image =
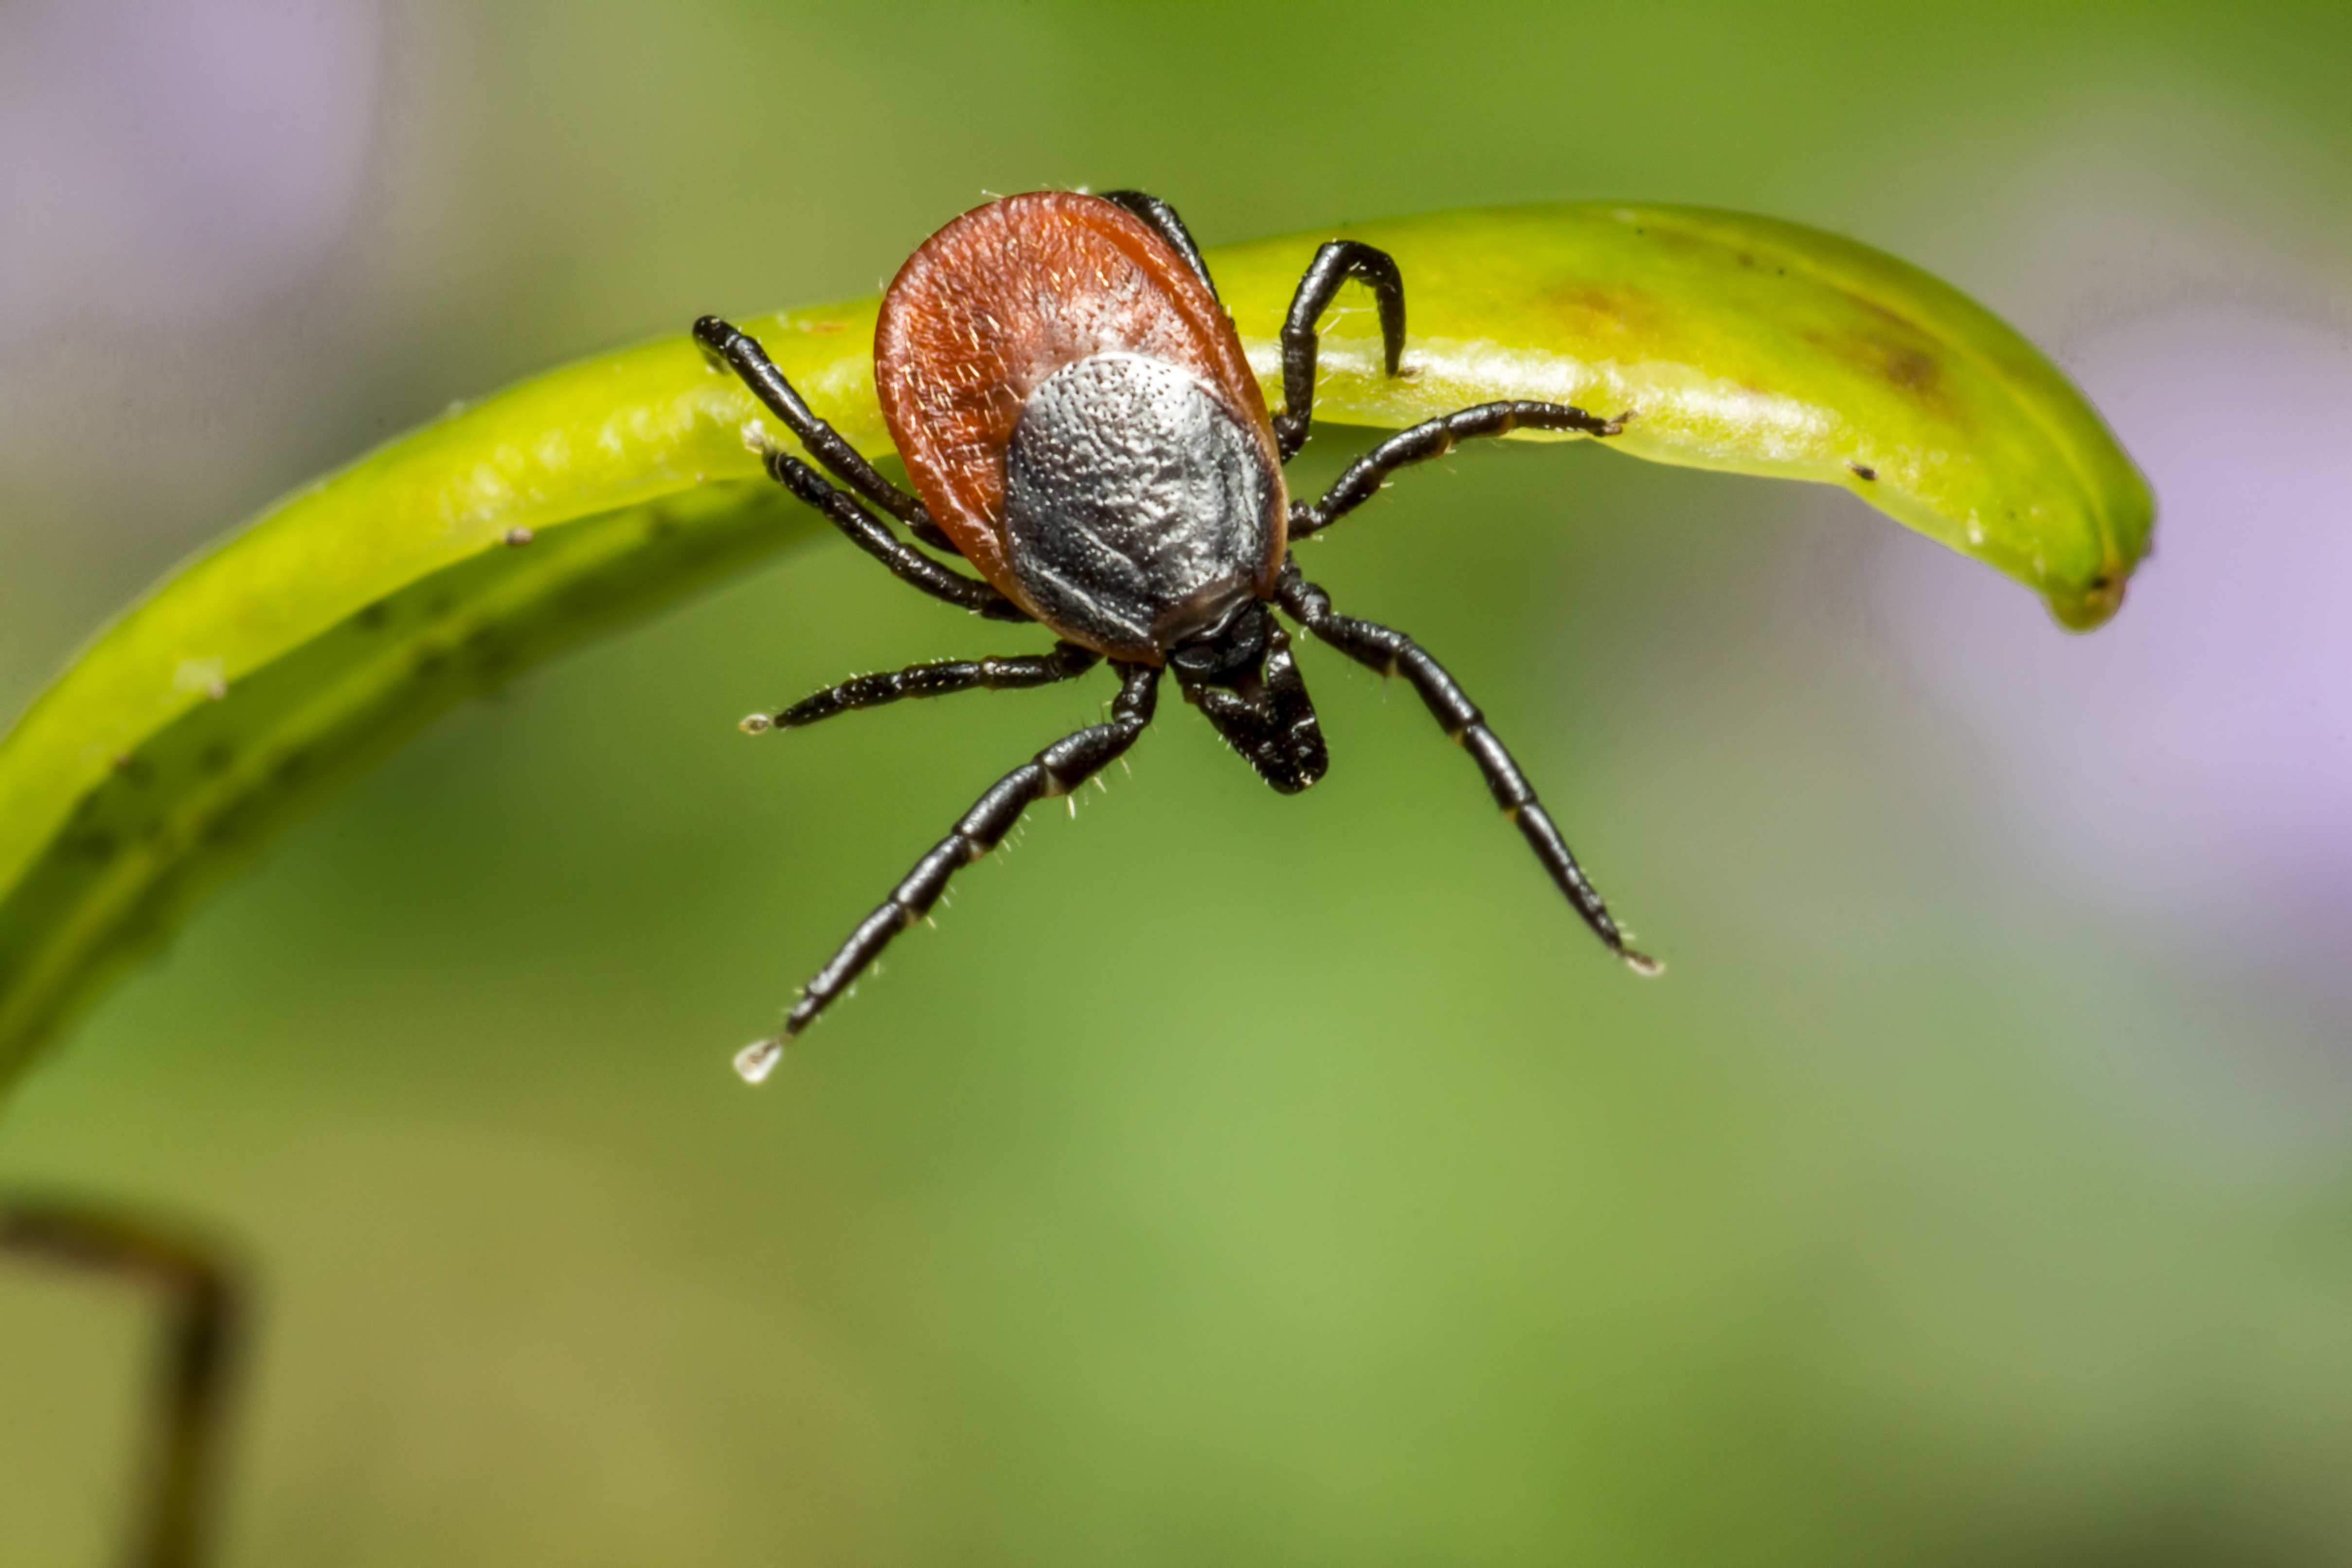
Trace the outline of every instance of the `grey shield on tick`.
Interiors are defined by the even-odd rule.
[[[1116,352],[1073,362],[1038,385],[1026,403],[1006,451],[1004,519],[1010,569],[1045,618],[1124,644],[1166,647],[1175,635],[1249,597],[1269,552],[1272,479],[1259,444],[1200,380],[1163,360]]]

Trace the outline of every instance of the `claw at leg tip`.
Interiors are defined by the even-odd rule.
[[[753,713],[740,721],[738,727],[745,734],[755,735],[766,732],[774,727],[772,719],[765,713]]]
[[[1628,967],[1636,974],[1644,978],[1654,978],[1663,973],[1665,966],[1661,961],[1630,949],[1621,951],[1620,955]]]
[[[773,1037],[753,1042],[736,1054],[733,1059],[734,1069],[748,1084],[756,1085],[765,1081],[784,1054],[784,1041]]]

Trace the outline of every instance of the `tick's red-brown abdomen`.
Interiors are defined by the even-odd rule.
[[[1274,480],[1272,544],[1257,586],[1269,595],[1286,547],[1279,460],[1265,404],[1232,325],[1209,289],[1177,253],[1145,224],[1112,203],[1083,194],[1048,192],[1010,196],[964,215],[934,235],[906,262],[885,296],[876,335],[876,380],[885,420],[930,516],[989,582],[1033,614],[1038,611],[1010,569],[1003,521],[1005,453],[1032,393],[1057,370],[1097,354],[1125,353],[1163,362],[1197,378],[1258,443]],[[1115,657],[1159,658],[1135,647],[1101,647]]]

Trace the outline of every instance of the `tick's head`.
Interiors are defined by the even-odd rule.
[[[1277,632],[1269,606],[1261,601],[1246,597],[1212,622],[1182,635],[1166,655],[1170,670],[1188,690],[1196,685],[1232,688],[1262,671],[1273,636]]]
[[[1328,754],[1313,706],[1290,653],[1288,637],[1264,602],[1252,599],[1170,649],[1167,663],[1184,694],[1271,787],[1283,794],[1298,793],[1317,782],[1328,769]]]

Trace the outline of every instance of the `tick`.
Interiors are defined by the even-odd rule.
[[[895,487],[809,408],[754,339],[714,316],[695,323],[698,343],[740,379],[832,477],[782,449],[764,453],[768,473],[912,587],[989,619],[1040,625],[1057,638],[1051,651],[928,664],[855,679],[743,723],[748,731],[792,728],[907,698],[1042,686],[1081,677],[1107,659],[1120,683],[1108,721],[1065,737],[992,784],[806,984],[779,1032],[738,1054],[738,1071],[757,1083],[803,1029],[940,898],[953,874],[1000,843],[1033,802],[1069,794],[1129,749],[1153,717],[1162,671],[1268,785],[1286,795],[1308,788],[1328,771],[1327,745],[1276,608],[1307,633],[1382,674],[1407,678],[1449,737],[1469,751],[1493,795],[1578,914],[1609,949],[1643,975],[1661,966],[1632,949],[1510,754],[1451,675],[1403,632],[1335,612],[1328,594],[1302,575],[1288,547],[1370,500],[1393,469],[1448,454],[1459,441],[1526,428],[1614,437],[1632,413],[1603,418],[1567,405],[1515,400],[1472,406],[1395,434],[1359,458],[1312,504],[1289,499],[1282,469],[1309,438],[1320,317],[1349,279],[1369,287],[1378,309],[1386,374],[1400,374],[1407,330],[1402,276],[1389,254],[1351,239],[1324,244],[1300,279],[1281,333],[1284,408],[1270,415],[1199,249],[1171,205],[1140,192],[1034,193],[999,199],[955,219],[913,253],[886,292],[877,323],[874,372],[883,416],[917,494]]]

